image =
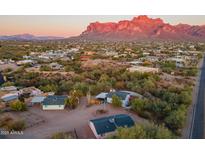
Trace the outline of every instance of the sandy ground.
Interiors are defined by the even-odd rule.
[[[18,69],[19,67],[15,64],[4,64],[2,65],[1,63],[0,67],[0,71],[2,71],[6,69],[10,68],[14,71]]]
[[[108,110],[108,113],[104,114],[96,115],[96,110],[99,109],[103,109],[103,105],[94,105],[90,107],[86,107],[85,100],[81,102],[77,109],[69,111],[68,110],[58,111],[43,111],[41,108],[35,107],[30,108],[27,112],[33,114],[31,115],[36,115],[42,118],[43,122],[28,128],[25,130],[23,135],[10,135],[6,137],[9,138],[29,138],[33,139],[44,138],[50,138],[54,133],[68,131],[76,131],[78,138],[84,139],[89,138],[95,138],[94,135],[88,125],[88,121],[91,119],[116,114],[122,114],[122,113],[130,115],[136,123],[140,123],[145,121],[143,119],[132,113],[122,108],[114,108],[109,104],[106,105],[106,110]]]

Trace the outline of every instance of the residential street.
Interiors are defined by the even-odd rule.
[[[200,80],[199,85],[198,94],[193,112],[193,118],[192,125],[190,133],[190,138],[193,139],[203,139],[204,137],[204,107],[205,99],[204,101],[205,95],[204,96],[205,92],[205,59],[204,57],[203,62],[201,69],[201,72],[199,80]]]

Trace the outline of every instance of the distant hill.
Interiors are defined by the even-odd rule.
[[[155,39],[164,40],[201,40],[205,41],[205,25],[203,26],[193,25],[195,26],[184,24],[172,25],[168,23],[164,23],[164,21],[163,20],[159,18],[155,19],[150,18],[146,16],[137,16],[139,17],[135,17],[131,20],[126,20],[120,21],[116,23],[115,22],[101,23],[100,22],[90,23],[87,27],[87,28],[79,37],[80,39],[97,40],[103,40],[107,41],[112,40],[157,40]]]
[[[13,35],[7,36],[9,35],[0,36],[0,40],[14,40],[21,41],[25,41],[29,40],[27,41],[38,40],[51,40],[64,39],[63,37],[49,36],[36,36],[29,34],[21,34],[17,35]]]

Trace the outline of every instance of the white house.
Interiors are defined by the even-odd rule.
[[[119,97],[122,103],[122,107],[129,107],[130,105],[130,100],[133,96],[134,97],[142,98],[143,96],[134,92],[128,91],[113,91],[115,92],[111,92],[106,95],[106,102],[108,103],[112,103],[112,96],[115,95]]]
[[[65,101],[68,97],[67,96],[63,96],[53,95],[54,96],[49,96],[44,99],[42,103],[42,106],[43,110],[63,110],[65,107]]]

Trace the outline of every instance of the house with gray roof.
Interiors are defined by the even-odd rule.
[[[104,138],[108,136],[109,135],[113,134],[116,130],[117,128],[122,127],[131,127],[135,124],[133,120],[129,115],[123,114],[117,114],[119,115],[114,115],[91,120],[89,121],[89,125],[96,138]]]
[[[63,110],[65,107],[65,102],[68,97],[67,96],[51,95],[47,97],[43,100],[42,105],[43,110]]]
[[[121,90],[123,91],[115,91],[111,92],[106,95],[106,99],[107,103],[112,103],[112,96],[115,95],[120,98],[120,99],[122,103],[122,107],[129,107],[130,105],[130,100],[133,96],[134,97],[142,98],[143,96],[137,93],[130,91],[125,91]]]

